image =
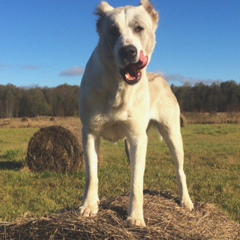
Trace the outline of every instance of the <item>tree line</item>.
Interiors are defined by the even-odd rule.
[[[46,87],[42,88],[37,86],[27,88],[19,87],[10,84],[6,85],[0,85],[0,118],[34,117],[39,116],[78,116],[78,97],[79,87],[77,86],[61,85],[54,88],[48,88]],[[172,90],[177,98],[179,102],[182,112],[240,112],[240,84],[238,84],[234,81],[225,81],[227,82],[215,83],[211,85],[206,85],[202,83],[198,83],[193,86],[186,84],[182,86],[171,86]]]
[[[172,90],[177,98],[181,108],[182,112],[240,112],[240,84],[238,84],[232,80],[231,81],[221,82],[222,83],[216,82],[209,86],[202,83],[198,83],[193,86],[186,84],[180,87],[175,86],[171,86]]]
[[[41,88],[37,86],[29,88],[16,87],[16,86],[9,84],[5,86],[0,85],[0,118],[34,117],[41,116],[73,116],[78,115],[78,97],[79,87],[77,86],[61,85],[57,87],[53,88],[46,88],[48,87]]]

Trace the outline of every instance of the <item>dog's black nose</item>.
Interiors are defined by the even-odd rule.
[[[136,47],[132,45],[127,45],[129,46],[122,47],[119,52],[121,58],[126,60],[130,62],[131,63],[132,61],[133,63],[137,55],[137,49]]]

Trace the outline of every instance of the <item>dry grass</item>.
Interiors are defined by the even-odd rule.
[[[37,117],[35,118],[27,118],[27,121],[22,121],[22,119],[21,118],[9,119],[0,119],[0,128],[15,128],[36,127],[44,127],[56,125],[66,126],[78,126],[80,125],[80,121],[78,117],[54,117],[56,118],[48,117]],[[188,124],[240,124],[240,112],[222,113],[189,113],[187,112],[181,115],[181,123],[185,126]]]
[[[36,240],[49,239],[63,239],[67,240],[86,239],[170,239],[182,239],[186,240],[195,239],[214,239],[218,240],[223,239],[239,239],[240,235],[239,228],[239,224],[231,221],[220,211],[212,205],[199,203],[195,205],[195,210],[190,212],[185,209],[178,206],[174,199],[165,194],[148,194],[144,196],[145,198],[144,209],[147,228],[137,228],[129,226],[126,220],[126,207],[128,203],[128,197],[119,197],[115,200],[111,202],[105,201],[102,202],[99,213],[96,217],[90,218],[79,217],[79,213],[75,210],[52,214],[39,218],[35,218],[31,219],[23,218],[15,222],[0,224],[1,239],[32,239]]]
[[[184,113],[185,117],[186,117],[189,124],[240,124],[240,112],[221,113],[218,113],[214,112],[212,113]]]
[[[65,126],[72,126],[70,125],[76,126],[80,126],[80,119],[77,117],[58,117],[54,118],[54,122],[51,117],[37,117],[35,118],[28,118],[28,121],[22,121],[22,119],[21,118],[7,119],[0,119],[0,128],[33,128],[40,127],[38,128],[52,126],[56,125]]]

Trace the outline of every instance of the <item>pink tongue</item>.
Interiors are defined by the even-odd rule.
[[[144,68],[147,65],[148,61],[148,56],[144,56],[143,52],[141,49],[140,54],[139,60],[138,62],[133,64],[129,64],[124,70],[123,74],[124,74],[126,80],[129,81],[136,81],[140,80],[141,76],[141,72],[140,70]]]
[[[136,64],[139,66],[139,70],[140,69],[146,66],[148,61],[148,56],[144,56],[142,49],[140,52],[140,58],[138,63]]]
[[[129,79],[132,78],[137,78],[139,73],[139,69],[140,70],[146,66],[148,61],[148,56],[144,56],[142,49],[140,52],[140,57],[138,62],[134,64],[130,64],[127,68],[127,71],[131,77],[129,77]]]

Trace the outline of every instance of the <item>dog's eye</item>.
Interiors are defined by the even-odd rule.
[[[145,29],[141,26],[137,26],[137,28],[136,26],[134,30],[137,34],[138,33],[144,30]]]
[[[120,35],[120,34],[119,30],[117,26],[111,26],[109,30],[109,32],[112,36],[116,37]]]

